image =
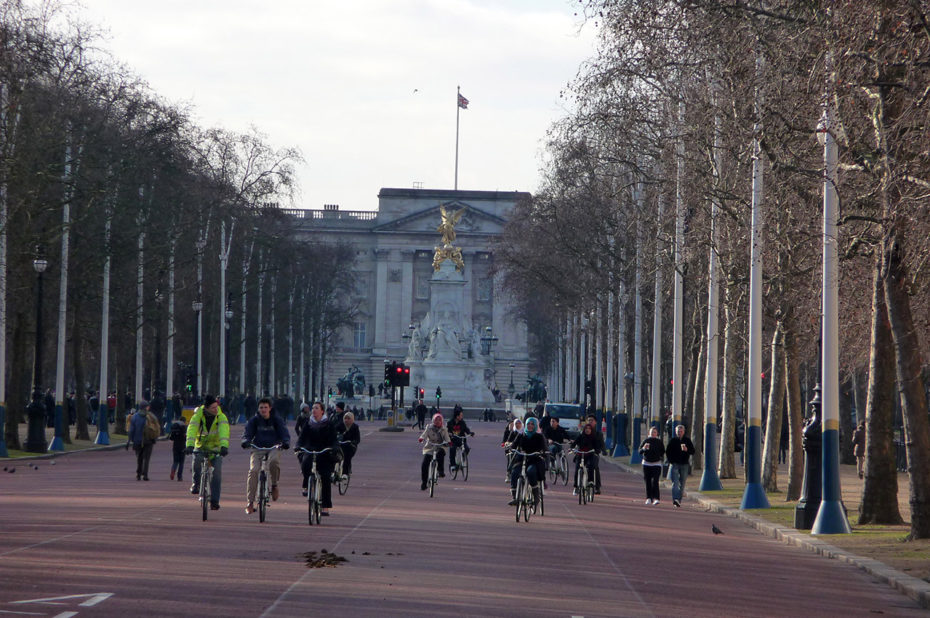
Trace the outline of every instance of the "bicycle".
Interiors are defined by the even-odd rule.
[[[337,487],[339,495],[345,495],[349,486],[351,475],[349,474],[343,475],[343,467],[344,461],[341,459],[337,461],[334,467],[334,471],[332,477],[332,481]],[[352,444],[350,441],[339,441],[340,445]]]
[[[321,521],[322,505],[322,480],[317,468],[317,456],[332,450],[332,448],[328,447],[319,451],[311,451],[301,447],[297,447],[294,452],[307,454],[312,458],[311,463],[311,469],[308,481],[308,511],[309,525],[314,525],[314,519],[316,524],[320,525]]]
[[[259,515],[260,522],[265,522],[267,509],[271,500],[271,496],[270,483],[268,483],[269,472],[269,457],[271,452],[280,448],[280,445],[275,445],[271,447],[260,447],[250,444],[251,449],[263,452],[261,460],[261,469],[259,475],[259,482],[257,498]]]
[[[198,450],[194,452],[195,456],[203,454],[203,461],[201,469],[200,482],[199,499],[202,509],[202,521],[207,521],[210,508],[212,476],[213,476],[214,459],[220,456],[219,451],[210,451]]]
[[[434,450],[429,466],[429,470],[427,478],[427,484],[430,498],[434,497],[434,493],[435,487],[438,483],[438,463],[436,453]],[[427,440],[425,446],[433,446],[441,448],[445,448],[446,444],[437,443]]]
[[[580,459],[576,465],[575,478],[575,488],[578,494],[579,504],[584,504],[594,501],[594,485],[593,478],[589,478],[588,473],[588,465],[585,464],[585,457],[590,456],[597,457],[595,451],[584,451],[572,450],[571,453],[580,455]]]
[[[452,463],[454,466],[454,470],[452,470],[452,478],[456,479],[459,473],[462,473],[464,482],[468,480],[468,455],[466,451],[467,444],[467,440],[465,436],[452,436],[452,441],[457,439],[461,442],[457,446],[455,459]]]
[[[563,486],[568,484],[568,465],[565,457],[564,450],[559,450],[555,455],[549,454],[549,471],[550,481],[555,485],[561,475]]]
[[[520,521],[521,513],[525,522],[529,522],[531,514],[535,514],[538,510],[540,516],[544,516],[544,494],[541,484],[536,485],[539,490],[538,503],[529,484],[526,472],[527,466],[527,460],[530,455],[521,451],[513,450],[513,456],[522,456],[520,476],[518,477],[515,492],[516,505],[515,512],[516,523]]]

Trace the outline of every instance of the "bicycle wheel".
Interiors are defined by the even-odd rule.
[[[456,453],[456,457],[452,459],[451,463],[454,468],[455,469],[451,470],[453,480],[457,479],[461,465],[460,460],[460,454],[461,448]]]
[[[207,521],[208,517],[210,497],[210,483],[211,477],[210,470],[205,459],[203,466],[201,475],[200,498],[202,509],[202,521]]]
[[[563,482],[563,486],[567,486],[568,480],[568,468],[567,461],[563,453],[560,453],[559,458],[559,474],[561,474]]]
[[[582,466],[576,466],[575,477],[575,487],[578,497],[578,503],[583,504],[584,483],[583,470]]]
[[[267,499],[266,493],[267,487],[267,480],[265,471],[261,471],[259,479],[258,497],[259,517],[261,523],[265,522],[266,517]]]
[[[435,455],[430,464],[429,477],[429,495],[431,498],[434,497],[434,492],[435,486],[437,482],[437,471],[438,465]]]
[[[555,483],[558,477],[558,470],[557,459],[548,462],[548,474],[550,483]]]
[[[468,469],[469,471],[468,458],[467,453],[463,451],[461,457],[460,467],[461,467],[463,474],[463,480],[466,481],[468,480]]]
[[[540,486],[539,490],[540,492],[539,496],[538,513],[540,516],[544,516],[544,492],[542,487]]]
[[[350,481],[350,475],[343,475],[341,473],[337,480],[337,488],[340,495],[345,495],[349,485]]]
[[[588,483],[586,487],[585,493],[585,497],[587,502],[594,502],[594,487],[593,483]]]
[[[314,515],[317,525],[321,524],[322,491],[322,481],[319,475],[316,475],[315,484]]]
[[[316,498],[317,485],[315,479],[312,478],[308,486],[308,511],[309,525],[314,525],[315,513],[317,497]]]
[[[515,512],[516,521],[520,522],[521,512],[525,507],[524,492],[525,487],[523,478],[518,478],[515,490],[515,498],[517,502]]]
[[[524,492],[523,513],[524,521],[527,522],[530,520],[531,512],[534,506],[532,490],[529,486],[525,484],[524,487]]]

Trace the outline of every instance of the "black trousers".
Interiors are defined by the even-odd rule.
[[[421,479],[423,484],[427,483],[429,471],[429,466],[434,454],[428,453],[424,455],[421,467]],[[441,474],[444,470],[444,465],[445,453],[444,449],[438,449],[436,452],[436,457],[438,465],[438,469]]]
[[[646,489],[647,499],[658,501],[660,494],[659,483],[662,471],[662,465],[643,465],[643,473]]]

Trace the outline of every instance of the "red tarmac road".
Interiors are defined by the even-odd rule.
[[[443,479],[433,499],[419,489],[419,452],[415,432],[391,433],[373,431],[378,424],[362,423],[363,438],[347,496],[334,495],[334,512],[318,526],[307,525],[307,502],[299,495],[298,468],[292,452],[283,454],[282,494],[263,523],[243,512],[247,456],[237,445],[242,426],[233,428],[233,449],[224,463],[222,508],[202,523],[197,499],[189,494],[189,469],[182,484],[168,479],[171,446],[163,441],[155,447],[149,483],[135,481],[135,456],[122,450],[88,452],[35,462],[3,462],[17,471],[0,475],[0,614],[91,618],[105,616],[306,616],[323,609],[344,616],[810,616],[927,615],[915,603],[851,566],[819,557],[763,536],[737,520],[706,512],[689,500],[676,510],[665,490],[660,506],[645,506],[642,479],[602,462],[605,492],[592,504],[580,507],[568,487],[549,488],[545,516],[516,524],[509,500],[499,442],[503,424],[475,423],[469,481]],[[335,568],[306,568],[302,554],[326,549],[348,560]],[[713,536],[710,525],[717,524],[726,534]]]

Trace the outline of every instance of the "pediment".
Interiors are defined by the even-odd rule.
[[[413,233],[429,233],[438,234],[437,229],[441,221],[440,206],[445,207],[446,211],[455,212],[462,208],[466,209],[461,218],[455,226],[456,234],[462,235],[477,234],[500,234],[505,223],[505,219],[459,200],[445,201],[380,225],[374,228],[374,232]]]

